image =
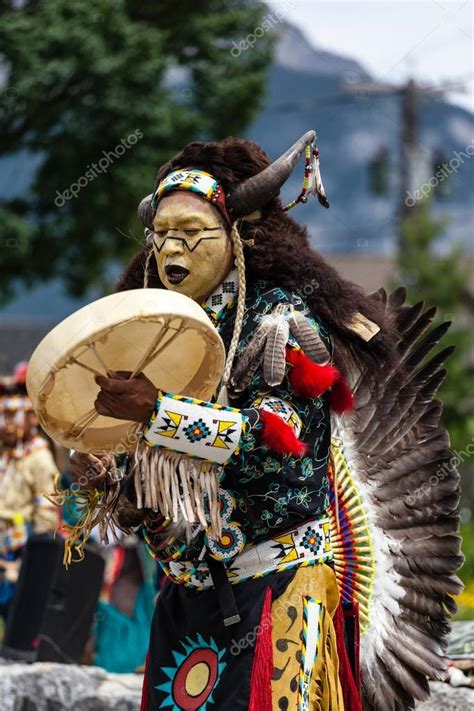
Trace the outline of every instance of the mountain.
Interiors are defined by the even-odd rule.
[[[310,74],[334,76],[345,76],[354,80],[361,80],[370,79],[369,73],[356,61],[330,52],[315,48],[308,42],[300,29],[290,24],[285,24],[279,38],[274,55],[274,63],[280,67]]]
[[[314,246],[323,252],[393,253],[396,242],[396,210],[399,199],[398,177],[400,148],[400,97],[395,88],[391,94],[370,96],[364,87],[377,81],[357,62],[312,47],[301,32],[288,24],[282,32],[268,82],[265,107],[248,132],[248,136],[261,144],[273,159],[310,128],[316,129],[321,157],[321,172],[331,206],[329,210],[318,209],[315,205],[298,206],[293,212],[294,216],[307,224],[311,231]],[[449,224],[441,249],[451,242],[460,240],[472,248],[472,233],[474,222],[474,163],[466,149],[474,153],[474,123],[472,114],[461,108],[445,102],[438,97],[426,97],[418,109],[420,154],[417,158],[417,183],[412,190],[418,189],[434,175],[433,154],[441,150],[445,161],[456,163],[456,155],[463,160],[442,187],[449,188],[449,195],[441,201],[433,200],[433,213],[448,216]],[[381,150],[388,155],[388,195],[376,196],[370,191],[369,164]],[[303,170],[297,167],[281,193],[287,203],[299,193]]]
[[[316,129],[321,157],[321,172],[332,208],[325,210],[312,202],[291,211],[295,218],[307,224],[310,229],[314,246],[324,253],[352,253],[359,258],[365,254],[392,255],[396,241],[396,208],[399,201],[397,183],[400,148],[400,97],[396,94],[369,97],[363,90],[356,94],[355,87],[376,82],[359,63],[349,58],[313,47],[299,30],[288,23],[282,28],[268,80],[265,107],[247,133],[248,137],[259,142],[273,159],[310,128]],[[459,240],[469,243],[472,237],[474,193],[474,161],[470,160],[465,148],[472,146],[473,116],[463,109],[449,104],[438,98],[427,98],[420,107],[419,116],[421,153],[418,163],[421,169],[418,187],[433,174],[430,164],[432,152],[441,148],[447,161],[464,152],[465,158],[449,181],[450,194],[442,202],[433,201],[433,212],[447,215],[450,222],[441,249],[448,243]],[[55,322],[93,298],[93,292],[80,301],[66,297],[58,283],[52,282],[22,294],[0,313],[0,320],[25,319],[48,319]],[[0,159],[0,199],[26,191],[38,161],[22,153],[14,158]],[[368,165],[381,149],[389,156],[389,193],[375,197],[370,190]],[[282,197],[287,203],[299,193],[303,175],[302,161],[282,191]]]

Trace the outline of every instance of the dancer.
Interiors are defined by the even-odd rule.
[[[13,375],[2,379],[0,383],[0,612],[5,619],[15,591],[22,551],[30,534],[53,534],[60,524],[59,511],[45,496],[53,490],[58,471],[47,440],[37,432],[38,422],[25,388],[26,363],[18,363]]]
[[[139,206],[148,243],[126,268],[118,289],[158,287],[180,292],[200,303],[226,343],[227,358],[220,389],[210,403],[165,392],[143,374],[112,372],[96,378],[101,389],[95,407],[101,415],[143,423],[142,435],[119,504],[118,516],[125,530],[141,521],[150,552],[162,565],[168,577],[154,612],[142,709],[360,709],[360,680],[366,708],[389,709],[407,708],[429,695],[428,678],[442,678],[446,667],[445,651],[448,622],[460,584],[455,572],[462,562],[458,529],[459,476],[452,465],[447,434],[438,426],[441,404],[433,398],[444,376],[443,363],[451,349],[427,357],[447,329],[446,324],[427,332],[434,310],[404,304],[404,290],[367,296],[356,286],[342,279],[310,246],[307,229],[295,222],[279,200],[279,190],[304,152],[306,159],[302,191],[291,206],[313,195],[327,208],[314,132],[307,133],[273,164],[255,142],[230,138],[219,142],[194,142],[159,169],[154,190]],[[93,455],[73,455],[73,474],[78,479],[95,466],[91,487],[107,486],[109,466]]]

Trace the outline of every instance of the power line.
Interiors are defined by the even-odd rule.
[[[398,229],[399,247],[403,250],[403,238],[402,225],[405,219],[417,206],[416,202],[410,206],[407,203],[407,191],[413,186],[416,163],[419,159],[418,132],[418,117],[420,100],[426,97],[444,96],[446,92],[459,88],[466,89],[460,79],[448,80],[436,86],[418,84],[411,78],[404,86],[396,86],[374,82],[351,83],[345,86],[345,90],[335,94],[312,98],[300,103],[289,102],[268,107],[269,113],[299,113],[324,108],[329,105],[342,105],[350,103],[356,103],[357,99],[372,100],[379,98],[396,97],[400,102],[400,126],[399,194],[395,216],[383,221],[384,226],[388,229]],[[376,225],[355,228],[356,235],[365,230],[376,229]],[[326,228],[328,232],[342,231],[343,228]],[[348,235],[355,231],[348,227],[345,231]]]
[[[340,93],[313,98],[302,102],[289,102],[267,107],[266,110],[271,113],[295,113],[308,111],[316,108],[320,109],[328,105],[351,103],[360,99],[372,99],[401,96],[406,88],[380,84],[376,83],[362,83],[358,84],[352,83],[346,85],[346,90]],[[474,73],[469,73],[463,78],[452,80],[448,80],[438,86],[416,84],[418,95],[427,96],[443,95],[450,91],[468,91],[465,82],[474,77]]]
[[[288,113],[293,112],[301,112],[311,110],[315,108],[322,108],[326,105],[330,104],[353,103],[355,98],[357,99],[358,95],[351,94],[350,92],[341,93],[327,96],[318,97],[304,102],[280,104],[268,107],[266,110],[272,113],[280,112],[284,112]],[[375,94],[371,95],[367,94],[362,98],[376,98],[387,96],[388,92],[384,94]],[[392,92],[394,96],[400,93],[400,90],[395,90]],[[322,107],[320,105],[323,103]]]

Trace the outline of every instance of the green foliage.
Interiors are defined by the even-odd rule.
[[[387,194],[389,190],[390,176],[390,159],[388,150],[385,148],[381,148],[369,163],[369,185],[372,193],[379,196]]]
[[[463,593],[457,598],[458,612],[455,619],[464,620],[470,620],[474,619],[474,519],[465,524],[461,527],[461,533],[463,540],[463,551],[465,558],[465,562],[459,573],[459,575],[465,586]]]
[[[89,285],[101,283],[106,265],[113,259],[123,260],[136,251],[143,234],[135,213],[140,199],[152,190],[156,168],[191,140],[242,133],[259,108],[273,40],[269,34],[262,36],[254,47],[235,57],[231,55],[232,42],[239,42],[259,25],[266,6],[246,0],[204,0],[200,2],[163,0],[87,0],[33,0],[20,3],[0,1],[0,58],[7,77],[0,99],[0,157],[15,156],[21,177],[21,154],[40,163],[33,182],[20,197],[4,202],[0,210],[0,301],[12,297],[14,284],[29,284],[59,276],[70,293],[80,296]],[[178,74],[181,84],[169,80]]]
[[[470,581],[474,581],[474,520],[472,519],[461,527],[461,532],[463,539],[463,553],[465,556],[465,562],[459,573],[459,574],[466,586]]]
[[[424,201],[413,215],[406,219],[402,228],[402,240],[403,244],[398,263],[400,282],[407,286],[409,302],[414,303],[422,298],[427,305],[437,305],[438,311],[435,323],[452,320],[452,326],[441,346],[455,345],[456,349],[448,362],[448,374],[439,394],[444,404],[443,423],[450,433],[453,449],[463,452],[474,439],[474,421],[472,395],[474,368],[470,354],[472,346],[472,319],[473,299],[469,292],[469,275],[463,264],[463,251],[458,245],[442,256],[434,255],[434,244],[445,228],[445,221],[431,217],[429,213],[429,203]]]

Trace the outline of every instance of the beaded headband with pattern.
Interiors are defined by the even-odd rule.
[[[151,199],[151,205],[152,209],[156,209],[159,201],[164,194],[172,190],[187,190],[195,192],[216,206],[229,224],[232,224],[226,208],[224,190],[215,177],[204,171],[193,168],[174,170],[167,174],[164,179],[160,182]]]
[[[319,153],[316,147],[316,133],[312,130],[307,132],[277,159],[258,173],[250,176],[239,183],[228,188],[226,194],[216,178],[205,171],[190,167],[172,171],[160,183],[154,193],[146,196],[140,203],[138,210],[139,217],[148,229],[153,229],[153,221],[157,203],[164,193],[170,190],[181,189],[193,190],[216,206],[230,224],[237,219],[244,218],[253,214],[278,195],[282,186],[289,177],[302,154],[306,153],[305,175],[301,192],[297,199],[290,206],[306,201],[313,194],[324,207],[329,207],[321,178],[319,163]]]
[[[33,407],[31,402],[28,396],[24,395],[18,395],[14,394],[12,395],[0,396],[0,413],[8,412],[27,411],[33,411]]]
[[[33,411],[33,407],[26,390],[26,382],[27,362],[23,361],[16,364],[13,375],[0,377],[0,413],[22,411]]]

